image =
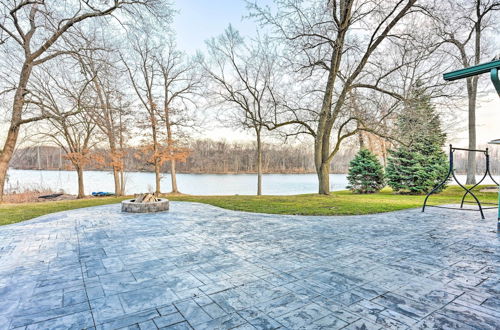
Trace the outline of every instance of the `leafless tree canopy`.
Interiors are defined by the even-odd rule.
[[[469,147],[476,148],[476,100],[482,84],[477,76],[452,84],[442,81],[442,73],[461,67],[468,67],[490,60],[497,52],[492,41],[499,28],[500,0],[308,0],[275,0],[273,6],[261,6],[258,0],[248,0],[246,18],[255,22],[258,32],[251,36],[244,36],[231,25],[206,42],[206,47],[192,57],[177,47],[172,21],[175,15],[171,2],[166,0],[0,0],[0,104],[2,124],[0,158],[0,200],[11,159],[24,133],[27,143],[56,145],[59,149],[46,149],[54,163],[70,165],[78,174],[79,198],[84,196],[83,170],[88,169],[112,169],[116,195],[125,193],[125,170],[155,170],[157,193],[161,192],[160,179],[164,172],[170,172],[173,193],[178,193],[176,172],[257,172],[257,194],[262,194],[262,174],[268,172],[317,172],[319,194],[330,194],[329,173],[344,170],[356,147],[370,148],[385,162],[388,150],[403,140],[395,134],[395,119],[410,107],[411,91],[417,86],[427,94],[451,127],[457,125],[457,104],[465,99],[458,96],[467,92]],[[254,143],[244,145],[200,139],[199,132],[211,132],[219,127],[229,127],[251,133]],[[15,166],[30,168],[31,156],[24,161],[20,155],[32,155],[29,146],[15,157]],[[467,164],[469,183],[473,182],[476,160],[471,154]],[[275,147],[292,140],[294,146]]]
[[[293,91],[299,95],[299,101],[293,102],[283,114],[286,115],[276,125],[290,124],[302,126],[302,131],[313,136],[315,143],[315,161],[319,182],[319,193],[328,194],[330,189],[328,172],[333,158],[340,148],[343,141],[361,131],[369,131],[383,134],[377,130],[378,124],[390,115],[392,107],[388,105],[379,111],[366,113],[359,111],[363,108],[352,106],[365,90],[373,91],[390,96],[396,101],[402,100],[398,90],[387,89],[384,83],[407,59],[399,59],[393,62],[385,60],[381,66],[381,57],[393,43],[406,39],[405,21],[411,20],[418,12],[414,0],[402,1],[372,1],[368,2],[348,1],[314,1],[306,2],[286,0],[276,2],[278,10],[274,11],[249,2],[251,13],[261,24],[271,27],[277,37],[286,47],[284,56],[300,84]]]
[[[257,194],[262,195],[262,144],[263,130],[269,128],[268,123],[273,120],[273,116],[277,113],[276,109],[279,103],[276,93],[279,71],[277,60],[277,55],[273,50],[273,45],[268,38],[260,38],[255,40],[245,41],[233,27],[229,26],[221,35],[207,42],[208,50],[208,59],[199,59],[209,83],[209,93],[217,106],[226,110],[219,119],[223,121],[229,121],[238,126],[251,131],[256,137],[257,151],[256,164],[258,177],[257,188]]]
[[[66,1],[24,0],[9,0],[0,2],[0,50],[4,56],[1,71],[3,77],[12,77],[3,81],[1,95],[10,98],[11,110],[6,114],[9,125],[4,144],[0,154],[0,200],[2,197],[6,174],[19,134],[22,125],[49,118],[49,114],[44,112],[45,108],[31,102],[31,83],[32,77],[38,66],[48,63],[62,56],[73,55],[75,51],[70,42],[73,34],[84,31],[89,27],[85,23],[98,21],[99,25],[103,30],[113,28],[105,18],[113,17],[126,23],[133,19],[142,18],[142,13],[147,12],[162,16],[169,12],[165,2],[158,0],[96,1],[70,0]],[[77,48],[77,54],[88,49]]]

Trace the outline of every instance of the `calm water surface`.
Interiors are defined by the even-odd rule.
[[[178,174],[177,177],[179,190],[183,193],[201,195],[237,195],[256,194],[256,186],[257,178],[255,174]],[[11,191],[17,189],[27,187],[36,188],[40,187],[47,188],[57,191],[62,189],[65,193],[77,194],[77,179],[75,171],[55,171],[21,170],[9,169],[9,180],[6,188]],[[317,176],[313,174],[264,174],[263,179],[263,193],[270,195],[282,195],[306,193],[313,193],[317,191]],[[95,191],[114,191],[114,185],[112,172],[100,171],[84,171],[85,194],[89,194]],[[154,173],[136,172],[126,172],[126,193],[130,194],[150,191],[154,191]],[[347,184],[346,174],[331,174],[331,190],[344,190]],[[161,181],[162,191],[171,191],[170,175],[165,174]]]
[[[178,174],[178,185],[181,192],[189,194],[204,195],[248,195],[256,193],[256,175],[252,174]],[[29,188],[49,188],[55,191],[62,190],[67,193],[77,194],[77,179],[75,171],[57,171],[21,170],[9,169],[8,176],[7,191]],[[317,192],[317,176],[313,174],[264,174],[263,179],[263,193],[269,195],[287,195]],[[86,195],[96,191],[107,191],[112,192],[114,188],[112,172],[98,171],[86,171],[84,175]],[[134,172],[126,172],[126,193],[131,194],[150,191],[154,191],[154,173]],[[347,184],[346,174],[330,174],[331,191],[344,190]],[[162,191],[171,191],[170,176],[166,173],[161,180]],[[465,176],[458,175],[459,179],[465,182]],[[492,184],[491,180],[484,180],[484,184]]]

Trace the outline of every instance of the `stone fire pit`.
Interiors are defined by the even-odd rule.
[[[147,213],[160,212],[169,210],[169,203],[168,199],[156,197],[154,194],[142,194],[137,196],[133,199],[127,200],[121,202],[122,207],[121,208],[122,212],[137,213]]]

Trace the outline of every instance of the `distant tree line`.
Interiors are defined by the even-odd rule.
[[[177,164],[178,172],[199,174],[206,173],[256,173],[255,159],[256,155],[256,146],[251,143],[219,141],[204,139],[189,143],[189,155],[185,161]],[[263,147],[263,173],[315,173],[313,153],[308,146],[283,144],[283,145],[267,143]],[[61,148],[52,146],[43,145],[33,147],[19,148],[14,154],[11,167],[17,169],[66,170],[72,170],[71,163],[65,156],[65,152]],[[152,167],[145,162],[134,156],[141,148],[127,148],[124,158],[124,171],[153,171]],[[354,158],[359,146],[353,144],[352,148],[344,148],[338,157],[338,161],[332,164],[331,173],[347,173],[350,161]],[[466,173],[468,154],[461,152],[455,152],[455,168],[457,173],[462,174]],[[494,175],[500,175],[500,151],[497,147],[490,151],[490,167]],[[377,155],[382,164],[386,163],[380,150],[380,144],[364,144],[363,147],[371,151]],[[109,165],[93,162],[86,165],[86,170],[113,170]],[[485,156],[477,154],[477,175],[481,174],[485,167]],[[161,168],[162,172],[167,172],[171,169],[169,163],[164,163]],[[483,149],[488,146],[478,146]]]
[[[185,161],[177,163],[177,171],[181,173],[257,173],[256,162],[256,147],[253,143],[217,141],[205,139],[192,141],[188,145],[189,155]],[[264,173],[315,173],[312,149],[305,145],[274,144],[268,143],[263,145],[262,166]],[[18,169],[65,170],[73,170],[72,166],[65,153],[60,147],[42,145],[33,147],[19,148],[14,154],[11,167]],[[153,166],[143,159],[136,156],[142,149],[138,148],[126,148],[123,158],[125,171],[154,171]],[[332,165],[331,173],[346,173],[349,162],[356,152],[356,148],[346,148],[339,156],[339,161]],[[109,164],[95,161],[87,164],[85,170],[113,170]],[[161,172],[170,172],[170,162],[162,164]],[[99,154],[106,151],[97,149],[94,153]]]

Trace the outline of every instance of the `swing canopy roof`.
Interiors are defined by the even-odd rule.
[[[445,81],[452,81],[456,80],[470,77],[481,74],[487,73],[494,69],[500,69],[500,60],[495,60],[490,62],[481,64],[474,66],[446,73],[443,76]]]

